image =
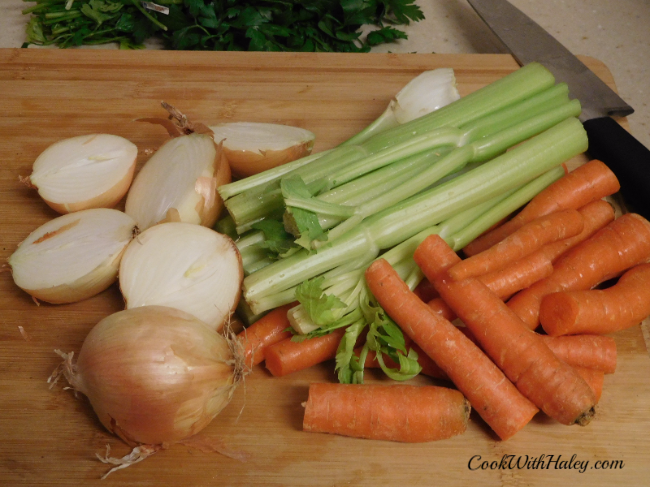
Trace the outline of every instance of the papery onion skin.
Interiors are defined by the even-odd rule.
[[[58,213],[65,214],[92,208],[114,208],[128,191],[134,176],[137,158],[137,147],[125,138],[109,134],[89,134],[61,140],[53,144],[40,154],[34,164],[34,171],[24,182],[37,190],[45,203]],[[119,162],[113,165],[119,179],[109,178],[103,172],[93,184],[104,191],[99,190],[81,199],[72,197],[65,193],[54,196],[47,182],[47,173],[56,174],[60,171],[67,172],[66,176],[72,185],[76,184],[75,177],[85,171],[90,165],[75,165],[78,161],[75,157],[85,160],[82,154],[76,154],[74,146],[78,144],[81,148],[97,145],[102,140],[104,145],[114,144],[123,152]],[[47,162],[49,158],[61,158],[69,156],[69,164],[63,164],[55,171],[49,167]],[[106,161],[99,160],[99,164]]]
[[[175,443],[198,433],[227,405],[241,376],[242,370],[228,340],[199,320],[184,312],[161,306],[147,306],[118,312],[103,319],[88,334],[81,348],[76,364],[67,363],[64,372],[68,381],[73,388],[87,396],[101,423],[129,445],[144,444],[154,445]]]
[[[137,231],[135,221],[124,213],[114,209],[96,208],[63,215],[47,222],[36,229],[22,242],[8,260],[16,285],[35,298],[53,304],[73,303],[89,298],[105,290],[117,280],[119,265],[127,246]]]

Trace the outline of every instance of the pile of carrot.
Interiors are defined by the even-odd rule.
[[[424,375],[451,382],[456,390],[435,386],[390,386],[311,384],[303,426],[304,430],[397,441],[428,441],[445,438],[464,432],[471,407],[503,441],[517,433],[540,411],[563,424],[587,425],[595,415],[595,407],[601,396],[605,376],[616,369],[616,344],[607,334],[637,325],[650,314],[650,249],[650,222],[636,214],[625,214],[616,219],[612,206],[602,199],[620,190],[616,177],[602,162],[594,160],[572,171],[540,193],[517,214],[463,248],[464,260],[437,235],[428,236],[413,255],[427,279],[413,292],[386,261],[378,258],[366,271],[367,286],[387,314],[401,327],[409,346],[417,351]],[[255,364],[265,359],[268,371],[279,377],[334,357],[344,330],[299,342],[291,341],[285,309],[275,310],[240,334]],[[365,367],[378,366],[372,353],[366,358]],[[614,279],[619,280],[605,289],[593,289]],[[452,323],[458,317],[464,326]]]

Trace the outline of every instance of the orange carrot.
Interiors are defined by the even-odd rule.
[[[590,369],[582,367],[573,367],[576,372],[582,377],[589,386],[593,393],[597,404],[601,399],[604,382],[604,372],[598,370]]]
[[[469,400],[472,406],[501,439],[507,439],[523,428],[539,410],[524,397],[485,354],[456,327],[448,321],[432,312],[426,304],[413,294],[392,267],[383,259],[378,259],[366,270],[366,279],[371,292],[391,318],[399,325],[403,332],[419,345],[424,352],[442,368],[455,385]]]
[[[244,358],[247,366],[251,367],[260,363],[264,360],[265,351],[270,345],[291,337],[291,332],[286,330],[290,325],[287,317],[287,313],[296,303],[285,305],[271,311],[244,330],[237,335],[243,345],[244,349]]]
[[[539,326],[539,313],[542,297],[555,292],[588,290],[600,283],[617,276],[629,268],[650,259],[650,223],[638,214],[628,213],[618,218],[597,232],[592,237],[576,246],[556,261],[553,274],[515,295],[508,301],[508,305],[532,330]]]
[[[500,270],[492,272],[478,277],[489,289],[502,299],[509,297],[515,293],[530,286],[539,280],[549,276],[553,271],[553,266],[546,252],[541,249],[523,258]]]
[[[425,277],[415,288],[413,292],[419,297],[422,301],[427,302],[433,299],[438,296],[437,293],[429,281]]]
[[[551,274],[553,270],[552,264],[544,252],[538,251],[531,255],[524,258],[501,270],[497,271],[478,277],[489,289],[502,299],[509,297],[516,292],[529,286],[541,279]],[[441,298],[438,297],[428,301],[428,306],[435,312],[439,314],[449,321],[452,321],[457,318],[454,312]]]
[[[597,200],[582,207],[578,210],[584,218],[584,228],[582,232],[575,236],[545,245],[541,250],[549,258],[551,262],[554,262],[564,253],[592,236],[599,230],[613,221],[615,217],[615,212],[613,206],[605,200]]]
[[[436,256],[441,256],[441,262],[447,262],[457,256],[439,235],[431,235],[420,244],[414,254],[415,260],[429,280],[433,283],[440,295],[462,320],[494,362],[517,387],[520,392],[549,416],[564,424],[588,424],[594,414],[595,397],[587,383],[568,365],[560,361],[536,334],[530,331],[507,306],[478,279],[472,278],[456,281],[444,275],[445,270],[439,266]]]
[[[611,374],[615,372],[617,361],[617,349],[615,340],[611,337],[596,335],[579,335],[552,337],[545,335],[539,335],[542,339],[555,355],[561,360],[573,366],[580,367],[602,371],[606,374]]]
[[[283,340],[268,347],[265,354],[265,365],[272,375],[277,376],[282,376],[305,369],[317,364],[335,358],[340,340],[345,332],[345,328],[341,328],[321,337],[316,337],[305,340],[301,342],[296,342],[289,338]]]
[[[310,385],[308,399],[306,403],[303,424],[303,431],[335,434],[359,438],[405,442],[425,442],[446,439],[465,432],[469,419],[471,407],[463,395],[456,390],[435,386],[314,383]]]
[[[411,343],[407,347],[413,349],[418,355],[418,362],[422,369],[421,373],[430,377],[438,379],[448,379],[448,378],[444,371],[415,343]],[[369,351],[366,357],[364,364],[364,368],[379,368],[380,365],[376,358],[376,353],[373,351]],[[383,358],[385,365],[391,368],[399,368],[399,364],[397,364],[388,356],[384,356]],[[361,349],[356,349],[354,353],[358,356],[360,355]]]
[[[634,267],[624,273],[616,284],[606,289],[551,293],[542,299],[540,309],[540,321],[547,334],[553,336],[578,334],[583,333],[604,334],[611,333],[634,326],[650,315],[650,264],[642,264]]]
[[[448,270],[449,275],[452,279],[459,280],[471,277],[476,277],[484,274],[502,269],[508,265],[533,253],[546,244],[575,236],[582,232],[584,227],[583,217],[576,209],[566,209],[542,216],[525,224],[504,239],[493,246],[483,251],[457,263]]]
[[[483,235],[466,246],[463,250],[466,256],[474,255],[492,246],[506,237],[525,224],[539,217],[564,209],[577,209],[593,201],[598,200],[615,193],[620,189],[620,184],[611,170],[603,162],[596,160],[592,160],[576,169],[552,184],[536,196],[516,215],[510,220],[494,230]]]

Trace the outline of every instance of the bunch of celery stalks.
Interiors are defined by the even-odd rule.
[[[365,284],[364,271],[378,255],[387,260],[413,290],[424,277],[413,259],[414,249],[430,234],[439,234],[457,252],[476,237],[529,201],[534,195],[565,174],[562,163],[587,150],[587,136],[577,117],[581,110],[578,100],[570,100],[566,84],[556,84],[552,73],[534,62],[495,82],[430,113],[400,125],[385,114],[360,133],[336,147],[220,187],[229,214],[216,225],[218,230],[235,235],[246,273],[240,310],[250,323],[268,310],[293,302],[300,302],[287,313],[297,340],[323,335],[345,327],[335,360],[340,383],[363,383],[363,366],[368,351],[375,351],[384,372],[395,380],[407,380],[420,372],[416,354],[406,346],[402,333],[373,299]],[[353,352],[361,333],[367,333],[360,356]],[[399,367],[387,367],[381,357],[385,354]]]

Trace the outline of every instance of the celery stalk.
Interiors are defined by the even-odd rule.
[[[477,168],[444,184],[419,194],[374,215],[365,220],[358,226],[315,254],[306,251],[300,251],[285,259],[276,262],[245,278],[244,283],[244,296],[255,313],[263,311],[256,303],[263,297],[286,290],[337,266],[371,255],[377,256],[380,250],[391,248],[427,228],[477,204],[482,203],[511,189],[532,180],[550,169],[587,149],[586,135],[581,123],[574,117],[564,121]]]

